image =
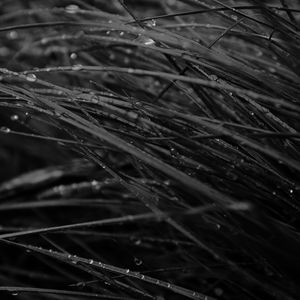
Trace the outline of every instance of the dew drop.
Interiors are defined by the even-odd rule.
[[[139,239],[137,240],[136,240],[134,244],[138,246],[139,245],[141,244],[141,240]]]
[[[154,40],[150,38],[146,38],[143,42],[143,44],[148,46],[156,44],[155,43],[155,41]]]
[[[221,296],[223,294],[223,290],[220,288],[216,288],[215,287],[214,292],[216,296]]]
[[[75,53],[71,53],[70,56],[71,59],[75,60],[77,58],[77,54]]]
[[[9,133],[11,130],[7,127],[2,126],[1,128],[0,126],[0,131],[4,132],[5,133]]]
[[[272,67],[270,67],[269,70],[271,73],[275,73],[276,71],[276,69]]]
[[[89,262],[90,265],[91,263],[91,265],[95,262],[91,259]]]
[[[13,121],[18,121],[19,120],[19,116],[15,114],[13,115],[9,118]]]
[[[123,30],[121,33],[120,31],[120,36],[123,36],[124,34]]]
[[[17,31],[10,31],[7,35],[8,38],[12,40],[19,38],[17,37],[19,36]]]
[[[79,64],[75,65],[73,65],[72,68],[73,71],[78,71],[83,69],[83,66]]]
[[[18,293],[17,292],[13,292],[12,295],[13,296],[18,296]]]
[[[110,61],[111,60],[114,60],[115,58],[115,54],[113,53],[112,52],[109,56]]]
[[[289,191],[290,194],[293,194],[294,192],[293,188],[292,190],[291,188]]]
[[[72,4],[71,4],[65,7],[66,14],[67,13],[71,14],[75,14],[77,13],[79,9],[78,5]]]
[[[156,20],[154,19],[151,20],[146,23],[147,28],[148,27],[155,27],[156,25]]]
[[[128,268],[126,271],[127,274],[131,272],[130,271]]]
[[[171,182],[170,180],[166,180],[162,183],[164,183],[164,185],[168,186],[172,183]]]
[[[38,79],[37,78],[35,74],[27,74],[26,76],[26,80],[30,82],[34,82]]]

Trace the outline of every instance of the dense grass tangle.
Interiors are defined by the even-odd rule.
[[[39,1],[5,0],[0,3],[0,293],[1,299],[120,299],[293,300],[299,299],[300,241],[299,202],[300,186],[300,4],[294,0],[243,1],[219,0],[111,0],[59,0]]]

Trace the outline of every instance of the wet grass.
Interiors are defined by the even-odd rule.
[[[300,62],[300,7],[296,1],[192,1],[188,0],[176,1],[25,1],[9,0],[0,3],[0,80],[0,199],[0,294],[7,299],[14,295],[21,299],[82,299],[89,298],[112,299],[295,299],[299,297],[298,276],[300,264],[299,256],[300,132],[299,78]]]

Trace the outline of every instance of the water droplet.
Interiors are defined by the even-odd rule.
[[[137,246],[141,244],[141,240],[139,239],[135,241],[134,244],[137,245]]]
[[[217,229],[220,230],[221,226],[220,224],[216,224]]]
[[[144,38],[143,44],[148,46],[156,44],[155,43],[155,41],[154,40],[150,38],[146,38],[145,40]]]
[[[128,268],[126,271],[127,274],[131,272],[130,271]]]
[[[170,288],[171,286],[171,284],[169,283],[167,283],[167,287]]]
[[[77,13],[79,9],[78,5],[72,4],[71,4],[65,7],[66,14],[67,13],[71,14],[75,14]]]
[[[17,292],[13,292],[12,295],[13,296],[18,296],[18,293]]]
[[[0,126],[0,131],[4,132],[5,133],[9,133],[11,130],[7,127],[2,126],[1,128]]]
[[[135,256],[134,261],[137,266],[140,266],[143,262],[143,261],[139,259],[136,257]]]
[[[215,295],[217,296],[221,296],[223,293],[223,289],[219,288],[215,288],[214,291]]]
[[[12,40],[19,38],[17,37],[19,36],[17,31],[10,31],[9,33],[8,31],[7,38],[8,38]]]
[[[293,194],[294,192],[293,188],[292,190],[291,188],[289,191],[290,194]]]
[[[26,76],[26,80],[30,82],[34,82],[38,79],[37,78],[35,74],[27,74]]]
[[[124,34],[124,32],[122,30],[120,33],[120,36],[123,36]]]
[[[269,70],[271,73],[275,73],[276,71],[276,69],[272,67],[270,67]]]
[[[162,183],[164,183],[164,185],[168,186],[172,183],[171,182],[170,180],[166,180]]]
[[[107,30],[109,31],[106,31],[106,35],[110,35],[111,31]]]
[[[115,58],[115,54],[113,53],[112,52],[109,56],[110,61],[111,60],[114,60]]]
[[[19,120],[19,116],[15,114],[13,115],[9,118],[13,121],[18,121]]]
[[[109,20],[108,23],[111,24],[112,22],[112,20]]]
[[[95,262],[91,259],[89,262],[89,264],[93,264]]]
[[[79,64],[75,65],[73,65],[72,68],[72,70],[77,71],[84,69],[83,68],[83,66]]]
[[[75,53],[71,53],[70,56],[71,59],[75,60],[77,58],[77,54]]]
[[[148,27],[155,27],[156,25],[156,20],[154,19],[151,20],[146,23],[147,28]]]

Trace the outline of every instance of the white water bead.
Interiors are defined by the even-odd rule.
[[[26,76],[26,80],[30,82],[34,82],[38,79],[37,78],[35,74],[29,73],[31,74],[27,74]]]

